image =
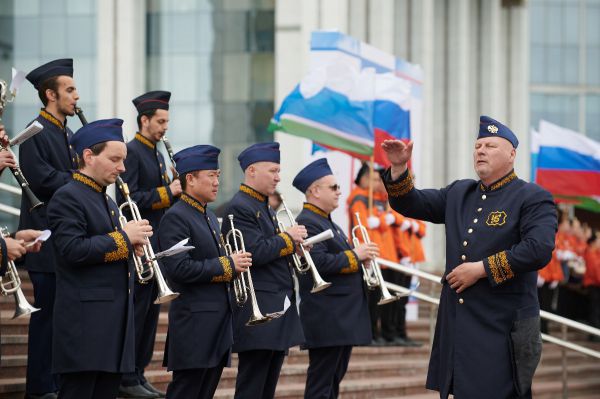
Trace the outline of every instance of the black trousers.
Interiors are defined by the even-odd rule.
[[[215,367],[209,368],[178,370],[173,370],[173,379],[169,384],[167,390],[166,397],[170,399],[209,399],[213,398],[215,392],[222,374],[223,369],[226,364],[230,353],[226,353],[219,365]]]
[[[600,328],[600,286],[588,286],[589,296],[589,311],[590,309],[589,321],[591,325],[596,328]]]
[[[541,310],[555,313],[557,311],[553,307],[553,300],[555,295],[558,295],[558,288],[550,289],[550,283],[545,282],[542,287],[538,287],[538,298],[540,305]],[[541,318],[541,333],[548,333],[548,320]]]
[[[270,399],[274,398],[275,391],[281,370],[285,357],[285,351],[261,350],[244,351],[238,354],[239,360],[236,384],[235,399]]]
[[[94,371],[88,372],[77,372],[60,374],[60,378],[61,388],[58,397],[60,399],[115,399],[118,395],[118,390],[121,378],[121,373],[111,373]]]
[[[158,289],[154,278],[146,284],[141,284],[136,281],[134,288],[134,312],[135,334],[135,372],[124,374],[122,380],[122,385],[127,386],[133,386],[145,383],[144,370],[150,363],[152,359],[160,310],[160,306],[153,303],[157,296]]]
[[[338,346],[334,347],[329,347],[309,349],[309,367],[307,372],[307,376],[304,399],[336,399],[339,395],[339,386],[347,370],[351,355],[352,346]]]
[[[407,338],[406,323],[406,306],[410,297],[405,296],[396,301],[396,315],[395,319],[396,331],[397,336],[403,338]],[[396,284],[406,288],[410,288],[412,277],[413,276],[402,273],[394,272],[396,275]]]
[[[398,304],[398,300],[387,304],[379,306],[381,317],[381,327],[382,337],[387,341],[393,341],[398,335],[397,326]],[[388,269],[382,269],[382,275],[385,281],[395,284],[399,284],[399,279],[402,274]],[[381,289],[376,290],[379,296],[378,301],[380,298]]]
[[[32,314],[29,322],[28,353],[26,380],[26,394],[40,394],[58,391],[58,382],[56,377],[51,373],[52,363],[52,355],[53,315],[56,287],[56,279],[54,273],[37,272],[30,271],[29,276],[33,286],[34,292],[34,301],[33,306],[42,309]]]

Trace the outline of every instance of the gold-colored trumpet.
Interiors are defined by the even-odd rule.
[[[385,281],[382,276],[381,270],[376,260],[370,260],[361,262],[362,266],[363,276],[366,285],[369,290],[374,290],[379,288],[381,292],[381,297],[377,305],[383,305],[400,299],[403,296],[397,295],[392,295],[389,291]],[[352,240],[355,247],[361,244],[361,240],[358,236],[358,232],[361,232],[363,243],[367,244],[371,242],[366,228],[362,225],[359,213],[355,213],[357,225],[352,228]]]
[[[143,284],[155,277],[158,287],[158,294],[154,304],[159,304],[171,301],[179,296],[179,293],[173,292],[168,286],[162,274],[151,245],[147,237],[146,242],[143,246],[144,259],[134,254],[133,257],[137,275],[139,282]],[[121,191],[125,199],[124,203],[119,206],[119,221],[122,229],[128,221],[124,214],[124,209],[128,207],[134,221],[141,221],[142,218],[136,203],[131,199],[128,185],[119,177],[117,177],[117,185]]]
[[[0,293],[5,296],[12,294],[14,296],[15,304],[15,312],[12,319],[27,315],[40,310],[39,308],[36,308],[29,304],[21,288],[21,281],[16,266],[13,261],[8,261],[8,266],[7,271],[4,277],[0,277]],[[0,232],[3,237],[7,237],[9,235],[4,227]]]
[[[233,283],[237,306],[242,307],[250,297],[251,310],[252,314],[246,325],[251,326],[261,324],[272,320],[277,317],[268,316],[262,314],[258,306],[257,299],[253,284],[252,278],[250,272],[250,268],[246,271],[238,274]],[[228,217],[231,225],[231,229],[227,234],[225,238],[225,253],[229,256],[235,253],[241,253],[246,252],[244,240],[242,232],[234,227],[233,221],[234,217],[231,213]]]
[[[302,259],[297,253],[292,254],[294,266],[298,273],[304,274],[310,270],[314,283],[310,293],[315,293],[323,290],[331,286],[331,283],[323,280],[319,273],[309,252],[305,248],[301,243],[300,247],[300,251],[302,255]],[[280,214],[283,214],[288,220],[289,225],[292,226],[297,225],[295,218],[287,206],[282,195],[281,200],[282,209],[277,212],[276,215],[279,229],[281,232],[285,231],[286,227]]]

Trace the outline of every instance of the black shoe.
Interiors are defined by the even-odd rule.
[[[153,393],[157,394],[159,398],[165,398],[167,393],[156,388],[147,381],[145,381],[142,385],[145,389]]]
[[[57,399],[58,395],[56,393],[52,392],[48,393],[42,394],[26,394],[24,398],[27,399]]]
[[[371,343],[371,346],[380,347],[380,346],[384,346],[386,345],[386,341],[381,337],[376,337],[378,338],[373,339]]]
[[[145,399],[158,398],[159,396],[155,393],[148,390],[141,385],[129,386],[122,386],[122,384],[119,388],[119,392],[118,396],[125,398],[132,398]]]
[[[406,347],[410,346],[406,340],[404,338],[400,337],[397,337],[390,341],[388,345],[393,346],[397,346]]]
[[[407,346],[412,347],[421,347],[423,344],[417,341],[415,341],[408,337],[401,338],[406,342]]]

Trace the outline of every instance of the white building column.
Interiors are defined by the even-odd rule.
[[[97,65],[103,66],[98,71],[98,96],[97,100],[98,108],[97,114],[99,119],[116,117],[124,119],[124,132],[127,137],[137,130],[136,119],[136,113],[131,101],[136,96],[142,93],[145,87],[145,24],[146,8],[144,0],[131,0],[125,1],[107,0],[97,2],[98,20],[98,29],[97,40],[98,56]]]
[[[509,20],[507,24],[508,34],[508,48],[505,55],[510,60],[508,78],[508,125],[517,135],[520,143],[518,148],[515,168],[518,176],[528,179],[530,172],[530,112],[529,89],[529,29],[529,12],[526,6],[516,6],[509,9]]]

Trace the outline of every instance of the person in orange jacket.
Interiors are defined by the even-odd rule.
[[[362,224],[367,230],[370,240],[379,246],[381,258],[394,262],[398,262],[391,225],[393,224],[395,219],[387,210],[387,196],[379,172],[370,173],[370,167],[365,162],[360,169],[355,180],[356,187],[351,192],[347,200],[350,224],[350,236],[352,236],[352,228],[357,225],[356,213],[358,213]],[[371,325],[373,337],[373,345],[381,346],[393,344],[396,336],[395,325],[395,302],[385,305],[377,306],[380,296],[380,290],[377,289],[369,292],[369,309],[371,317]],[[369,210],[369,183],[373,188],[373,208]],[[384,280],[390,271],[382,270]],[[381,318],[381,330],[377,327]],[[363,238],[359,235],[361,242]]]
[[[588,241],[588,247],[584,256],[586,264],[586,270],[583,281],[583,285],[587,288],[589,295],[589,306],[590,308],[589,321],[592,326],[596,328],[600,328],[600,232],[596,231]],[[600,337],[594,335],[590,335],[589,339],[596,342],[600,342]]]

